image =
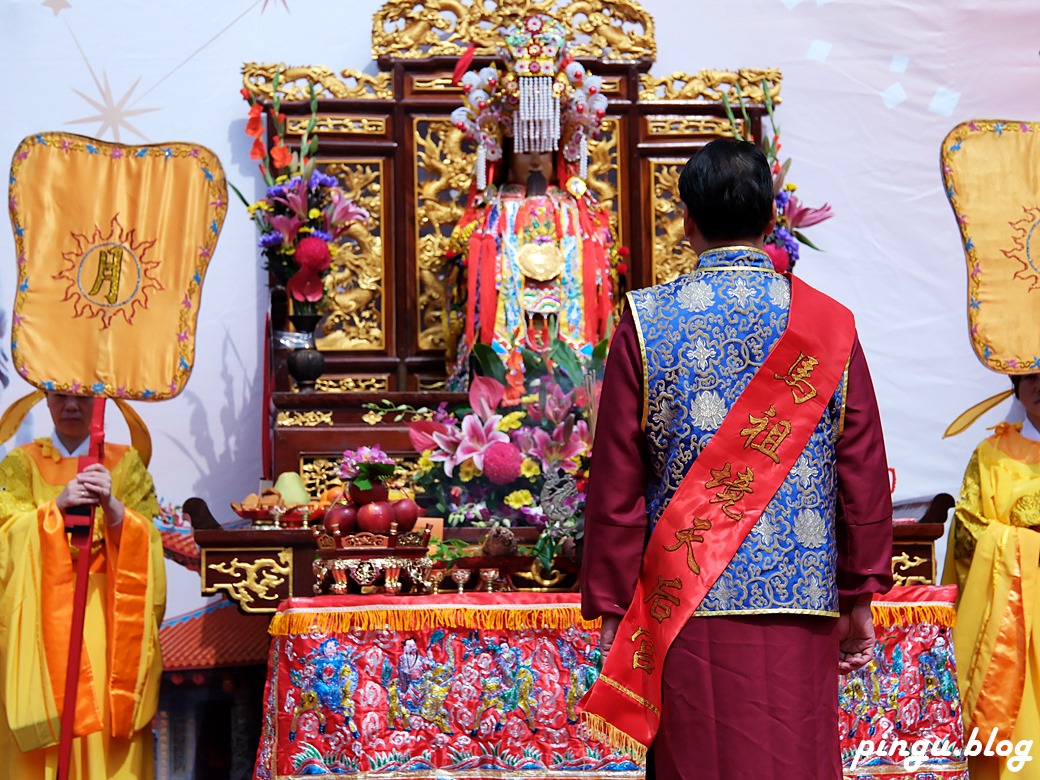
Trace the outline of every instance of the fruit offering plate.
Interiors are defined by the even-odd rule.
[[[232,501],[231,507],[239,517],[250,521],[253,527],[259,529],[269,529],[304,528],[316,523],[320,524],[323,519],[325,511],[324,507],[312,505],[280,506],[282,505],[249,507]]]

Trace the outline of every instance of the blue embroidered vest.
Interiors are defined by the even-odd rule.
[[[628,293],[642,349],[644,384],[644,428],[652,464],[645,500],[651,525],[655,524],[680,482],[785,330],[790,302],[790,282],[774,271],[767,255],[751,247],[728,247],[701,254],[696,271],[670,282]],[[845,386],[842,380],[792,470],[735,555],[697,609],[699,615],[777,612],[837,615],[835,522],[837,503],[835,447],[840,432]]]

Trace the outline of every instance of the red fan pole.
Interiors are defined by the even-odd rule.
[[[61,722],[59,755],[58,780],[68,780],[82,651],[85,612],[88,586],[95,504],[68,507],[65,513],[65,530],[71,534],[71,543],[78,552],[69,652]],[[88,455],[78,458],[78,472],[95,463],[103,463],[105,398],[95,398],[91,427]]]

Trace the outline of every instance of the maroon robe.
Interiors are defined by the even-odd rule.
[[[673,643],[665,662],[661,727],[648,757],[648,778],[701,780],[839,779],[841,770],[838,730],[838,678],[839,641],[836,618],[777,613],[692,617]],[[590,619],[608,615],[622,617],[632,599],[649,530],[644,495],[650,468],[649,453],[641,421],[644,405],[641,349],[631,312],[626,310],[612,340],[600,401],[588,489],[581,582],[583,616]],[[892,506],[881,424],[870,375],[857,336],[849,360],[844,430],[836,448],[839,489],[837,584],[843,614],[860,595],[887,591],[892,585]]]

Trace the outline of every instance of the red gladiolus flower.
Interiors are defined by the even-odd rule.
[[[777,272],[786,273],[790,267],[790,256],[788,252],[784,247],[777,244],[767,243],[763,248],[765,252],[770,258],[774,268]]]
[[[245,100],[250,100],[251,94],[249,90],[243,87],[240,91],[240,93]]]
[[[320,273],[328,269],[331,262],[331,254],[328,244],[321,239],[313,236],[304,238],[296,244],[295,260],[300,269]]]
[[[250,159],[259,160],[264,158],[266,154],[266,149],[263,141],[258,137],[254,142],[254,143],[250,152]]]
[[[292,154],[288,147],[280,143],[280,139],[277,135],[274,140],[274,145],[271,150],[271,158],[273,163],[276,168],[286,168],[291,164]]]
[[[245,131],[248,136],[259,139],[263,132],[263,125],[261,120],[262,112],[262,107],[258,104],[253,104],[250,109],[249,113],[249,117]]]

